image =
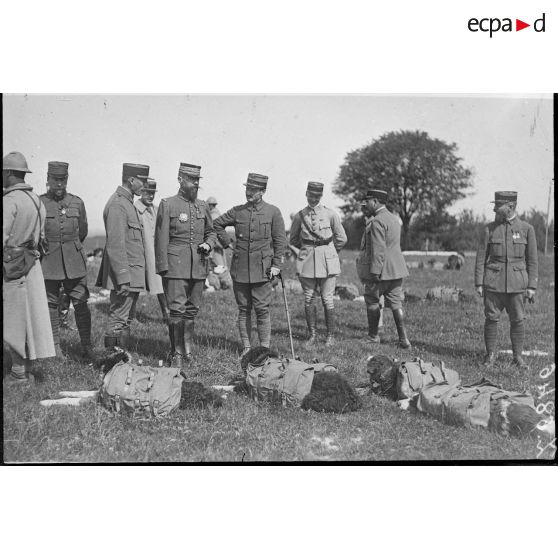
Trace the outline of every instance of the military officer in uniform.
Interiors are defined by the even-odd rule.
[[[513,355],[512,363],[519,368],[528,368],[522,357],[525,332],[524,325],[524,298],[534,302],[538,279],[537,245],[534,228],[529,224],[519,219],[516,214],[517,191],[500,191],[495,193],[494,210],[496,219],[486,227],[477,252],[475,270],[475,283],[478,294],[484,298],[484,311],[485,315],[484,334],[486,353],[483,365],[490,368],[494,363],[498,324],[501,312],[504,308],[510,317],[510,333]]]
[[[362,238],[360,252],[356,262],[358,275],[365,286],[364,296],[367,310],[368,326],[368,341],[375,343],[380,343],[378,331],[381,315],[380,297],[383,295],[387,307],[391,307],[399,338],[399,347],[404,348],[411,348],[405,329],[402,302],[403,298],[402,285],[403,278],[409,275],[407,268],[400,246],[400,236],[401,226],[397,217],[386,208],[387,192],[379,189],[372,189],[367,191],[366,197],[362,204],[362,209],[366,219],[366,227]]]
[[[154,244],[155,228],[155,223],[157,212],[157,206],[154,205],[154,200],[157,189],[156,181],[152,179],[148,179],[144,188],[142,189],[140,198],[134,202],[142,224],[144,235],[144,242],[146,265],[146,279],[147,283],[146,288],[149,293],[157,296],[161,311],[164,323],[168,324],[169,314],[166,298],[163,288],[161,276],[156,273]]]
[[[319,182],[308,182],[306,193],[308,205],[294,216],[290,232],[290,244],[299,249],[296,264],[297,273],[303,289],[305,298],[305,314],[309,336],[307,344],[313,344],[316,339],[316,330],[317,314],[315,300],[319,292],[324,309],[327,330],[326,345],[333,345],[335,326],[335,312],[333,299],[337,275],[341,272],[338,254],[347,241],[346,233],[336,212],[320,204],[323,193],[323,184]]]
[[[279,274],[283,260],[283,256],[287,243],[283,218],[278,208],[263,201],[263,196],[267,188],[268,177],[250,172],[245,186],[247,203],[234,207],[218,218],[214,224],[217,236],[226,249],[231,241],[224,228],[234,225],[236,238],[231,268],[235,298],[239,309],[238,326],[244,354],[251,348],[251,313],[253,307],[256,314],[260,346],[269,347],[271,334],[270,305],[272,292],[271,279]]]
[[[169,331],[171,347],[171,366],[183,368],[186,362],[191,360],[195,319],[200,309],[204,283],[208,273],[208,257],[215,243],[215,235],[209,208],[207,202],[197,199],[201,166],[184,163],[180,163],[178,174],[179,190],[177,195],[162,200],[157,213],[155,236],[155,248],[156,270],[162,277],[169,308]]]
[[[105,347],[119,346],[125,348],[129,345],[130,325],[135,315],[135,309],[139,293],[146,289],[146,269],[144,243],[141,221],[133,201],[133,196],[139,196],[148,179],[149,166],[145,165],[127,163],[123,165],[122,184],[109,199],[103,211],[103,216],[106,233],[106,244],[96,285],[110,290],[109,324],[104,340]]]
[[[47,296],[51,324],[57,358],[63,358],[60,346],[60,288],[62,288],[74,307],[74,315],[81,343],[82,355],[90,363],[95,358],[91,348],[91,314],[87,303],[89,296],[87,277],[86,255],[82,244],[88,233],[88,225],[86,211],[82,199],[75,195],[67,192],[68,174],[68,162],[52,161],[48,163],[47,182],[48,192],[39,196],[46,210],[45,233],[49,251],[42,261],[42,268]]]

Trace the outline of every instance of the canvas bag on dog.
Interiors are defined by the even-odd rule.
[[[181,397],[181,388],[183,379],[178,368],[158,368],[143,366],[135,366],[126,362],[119,362],[105,376],[99,392],[99,398],[102,405],[114,412],[123,412],[139,414],[143,416],[166,416],[179,406]]]
[[[420,390],[416,408],[433,416],[444,423],[459,426],[480,426],[487,428],[489,424],[491,403],[496,400],[504,398],[512,402],[530,406],[534,409],[534,401],[531,395],[503,390],[501,387],[483,379],[477,383],[467,386],[451,386],[446,383],[427,386]]]
[[[418,394],[419,390],[428,385],[446,382],[449,385],[458,385],[460,382],[459,374],[455,371],[446,367],[442,361],[436,362],[426,362],[416,357],[414,360],[401,363],[397,372],[396,382],[398,398],[403,399],[413,398]]]
[[[280,403],[284,406],[300,406],[304,398],[310,391],[315,373],[324,370],[336,370],[334,366],[323,363],[309,364],[301,361],[288,359],[281,359],[268,357],[261,367],[248,364],[246,381],[249,394],[254,400]]]

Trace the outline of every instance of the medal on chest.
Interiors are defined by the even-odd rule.
[[[180,213],[179,217],[178,218],[180,222],[184,222],[183,223],[188,221],[188,217],[187,213]]]
[[[65,215],[66,213],[66,208],[62,208],[60,212],[61,212],[62,215]]]
[[[521,238],[521,234],[517,231],[512,233],[512,239],[515,240],[519,239]]]

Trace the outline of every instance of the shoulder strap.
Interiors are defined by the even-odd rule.
[[[305,219],[301,209],[299,212],[299,214],[301,221],[301,225],[305,228],[307,232],[315,238],[319,240],[324,240],[322,237],[309,228],[305,220]]]
[[[40,224],[39,235],[39,242],[41,238],[42,222],[42,220],[40,214],[40,207],[35,201],[29,192],[25,190],[22,190],[30,198],[34,205],[37,211],[37,217],[34,226],[35,229],[38,220]],[[34,239],[34,230],[31,234],[30,240]]]

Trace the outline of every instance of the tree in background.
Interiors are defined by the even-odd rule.
[[[333,192],[346,202],[341,208],[344,213],[351,216],[360,211],[360,205],[368,188],[382,188],[388,190],[388,203],[394,212],[398,213],[402,221],[402,248],[408,247],[411,221],[415,216],[441,213],[456,201],[465,197],[471,187],[471,170],[464,167],[456,154],[457,144],[430,138],[426,132],[416,131],[398,131],[385,134],[365,147],[350,152],[346,155],[344,164],[340,168]]]
[[[517,216],[521,219],[534,226],[537,244],[538,251],[544,252],[546,227],[546,214],[533,208]],[[548,245],[551,253],[554,243],[554,221],[550,222],[548,237]]]

